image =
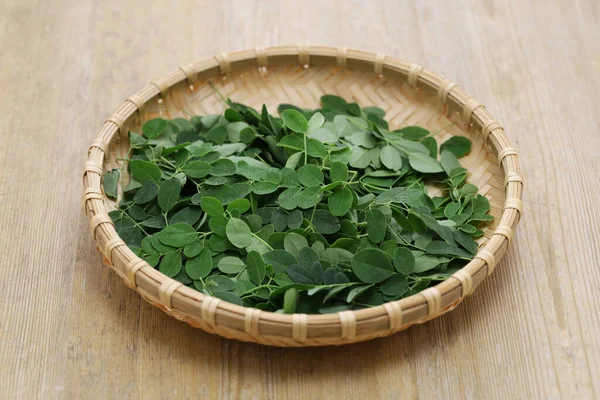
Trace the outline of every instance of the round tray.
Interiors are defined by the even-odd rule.
[[[277,346],[309,346],[346,344],[384,336],[436,317],[452,309],[474,290],[477,285],[491,273],[509,246],[521,213],[523,181],[516,151],[510,144],[502,128],[480,104],[450,81],[415,64],[408,63],[383,55],[347,49],[318,46],[286,46],[250,50],[224,54],[179,68],[133,95],[106,121],[89,149],[84,175],[84,205],[93,235],[106,263],[122,277],[125,283],[152,304],[195,327],[230,338]],[[438,133],[438,138],[444,140],[453,135],[465,135],[473,141],[472,151],[460,161],[469,171],[468,181],[474,183],[490,201],[494,223],[486,228],[476,257],[450,278],[413,296],[367,309],[319,315],[272,313],[234,305],[191,289],[164,275],[136,256],[119,237],[108,214],[115,204],[102,193],[101,180],[104,170],[120,166],[128,150],[128,130],[139,130],[144,121],[159,116],[167,118],[186,117],[195,114],[222,113],[223,105],[211,83],[225,96],[257,108],[265,103],[271,112],[281,103],[291,103],[303,107],[318,108],[321,95],[335,94],[364,106],[375,105],[384,109],[391,128],[417,124]]]

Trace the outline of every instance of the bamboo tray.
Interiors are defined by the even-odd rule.
[[[522,211],[523,181],[516,151],[510,144],[500,124],[476,101],[450,81],[415,64],[408,63],[383,55],[347,49],[318,46],[286,46],[256,49],[225,54],[181,67],[132,96],[106,121],[89,149],[83,178],[85,211],[89,219],[91,230],[106,264],[117,272],[128,286],[137,291],[146,300],[174,317],[195,327],[230,338],[277,346],[310,346],[347,344],[389,335],[417,323],[422,323],[451,310],[467,296],[491,273],[510,245]],[[453,135],[465,135],[473,141],[472,152],[460,161],[470,171],[468,180],[480,188],[480,193],[488,197],[495,220],[486,230],[475,259],[447,280],[410,297],[371,308],[323,315],[277,314],[239,306],[202,294],[164,275],[133,254],[117,234],[108,213],[115,204],[103,194],[100,180],[104,171],[118,166],[128,152],[128,130],[139,130],[144,121],[159,116],[169,118],[223,112],[223,104],[209,83],[214,84],[223,95],[257,108],[265,103],[271,111],[281,102],[316,108],[322,94],[336,94],[363,106],[376,105],[387,111],[386,118],[393,129],[408,125],[420,125],[432,131],[443,131],[438,136],[442,141]]]

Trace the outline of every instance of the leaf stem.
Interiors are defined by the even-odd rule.
[[[251,232],[251,235],[261,242],[271,250],[271,251],[275,249],[256,234]]]

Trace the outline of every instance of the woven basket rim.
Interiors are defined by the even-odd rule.
[[[119,272],[127,284],[146,296],[156,298],[163,309],[177,317],[185,320],[185,314],[172,305],[175,293],[197,303],[204,317],[215,325],[215,314],[224,311],[245,317],[245,332],[251,336],[261,335],[257,330],[259,320],[292,326],[293,338],[300,344],[306,344],[306,331],[309,324],[312,329],[323,324],[341,326],[340,342],[347,343],[366,339],[356,338],[356,321],[388,317],[390,333],[436,317],[452,309],[481,282],[474,282],[473,277],[485,269],[484,278],[490,274],[508,247],[522,212],[522,201],[523,180],[516,150],[511,146],[501,125],[493,119],[483,106],[449,80],[418,65],[409,63],[378,53],[323,46],[279,46],[225,53],[181,67],[160,79],[153,81],[141,91],[127,99],[115,114],[108,118],[89,149],[84,174],[84,209],[90,221],[92,234],[96,240],[96,229],[101,226],[109,230],[107,239],[100,249],[110,264],[115,252],[128,261],[126,273]],[[165,97],[172,86],[182,83],[192,85],[199,80],[253,67],[266,68],[270,65],[294,65],[329,65],[352,69],[370,69],[378,75],[394,75],[399,80],[407,80],[410,86],[435,92],[442,103],[462,113],[466,125],[480,130],[486,143],[498,152],[498,161],[505,175],[505,201],[500,224],[486,244],[479,249],[476,257],[453,276],[436,285],[407,298],[356,311],[345,311],[335,314],[280,314],[232,304],[191,289],[156,270],[134,254],[117,235],[103,201],[104,193],[100,183],[104,169],[104,157],[112,137],[118,134],[124,123],[151,99]],[[426,317],[415,321],[402,321],[403,312],[423,305],[427,307]],[[136,286],[136,275],[152,281],[158,292],[158,296],[143,293]],[[458,298],[445,305],[442,297],[458,286],[462,287]]]

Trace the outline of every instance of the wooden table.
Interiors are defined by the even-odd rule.
[[[0,398],[254,398],[258,399],[435,398],[600,398],[600,210],[600,127],[600,8],[597,1],[475,1],[457,2],[231,1],[168,2],[164,1],[36,1],[10,0],[0,3],[0,292]],[[339,348],[279,349],[225,340],[180,323],[145,302],[100,261],[81,206],[81,177],[86,150],[105,118],[141,86],[183,64],[220,52],[270,45],[297,43],[340,45],[380,52],[419,63],[452,78],[480,101],[502,122],[519,153],[526,179],[525,211],[513,245],[494,273],[471,298],[450,314],[392,337]]]

